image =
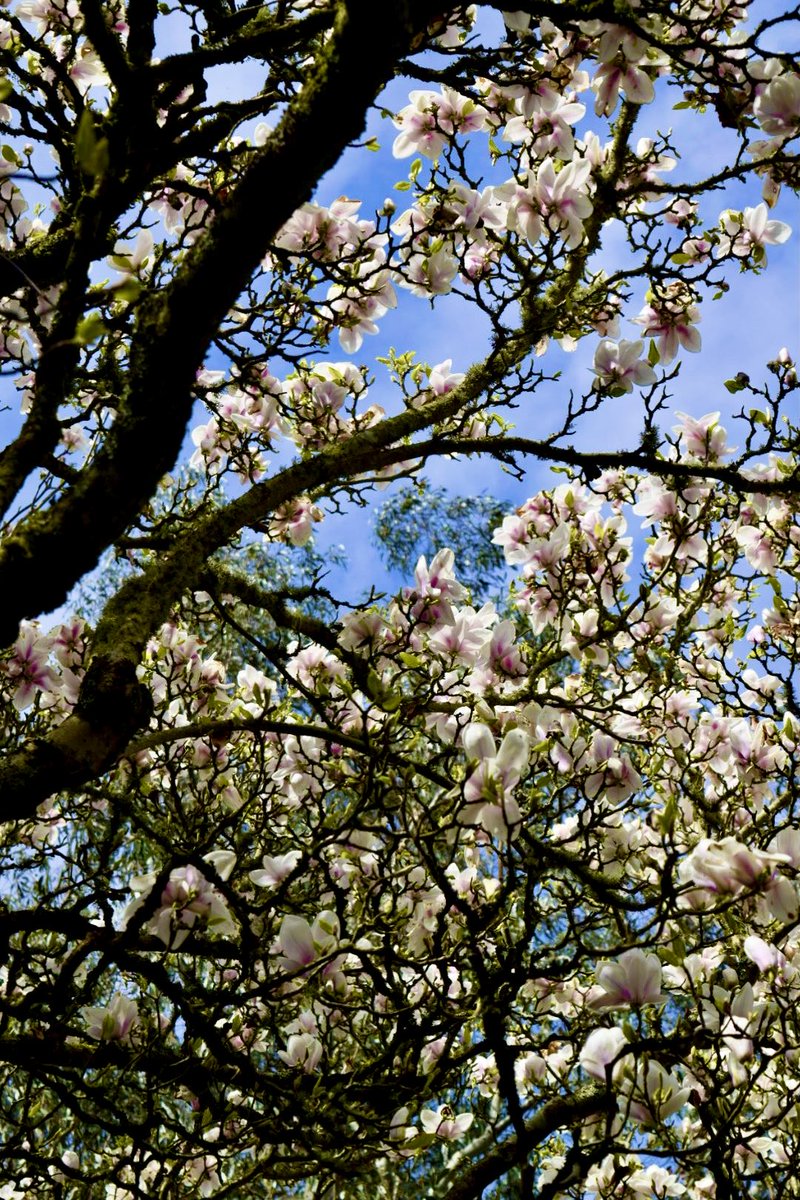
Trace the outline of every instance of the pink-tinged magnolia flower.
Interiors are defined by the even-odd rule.
[[[294,850],[281,855],[273,856],[265,855],[262,860],[262,869],[253,870],[249,874],[250,879],[258,886],[267,887],[274,887],[284,881],[295,869],[302,856],[300,851]]]
[[[520,650],[515,644],[516,638],[516,628],[512,620],[504,620],[494,630],[488,647],[489,663],[493,669],[507,675],[516,675],[524,672],[524,665]]]
[[[589,217],[593,209],[593,204],[588,194],[591,176],[591,165],[588,160],[581,158],[572,160],[556,174],[552,159],[544,159],[537,174],[537,199],[544,222],[551,231],[560,232],[568,249],[575,249],[583,239],[583,221]]]
[[[623,26],[609,24],[602,31],[597,48],[597,57],[600,65],[592,82],[592,87],[596,95],[595,111],[596,115],[609,115],[615,110],[620,90],[624,92],[628,101],[638,104],[650,103],[654,98],[654,87],[651,79],[641,65],[647,61],[648,45]]]
[[[737,895],[745,889],[750,890],[767,885],[775,866],[788,862],[787,855],[752,850],[734,838],[729,836],[717,842],[707,839],[702,839],[678,868],[678,879],[683,884],[692,883],[696,887],[686,894],[690,904],[703,906],[717,895],[726,898]]]
[[[389,1130],[389,1140],[393,1142],[400,1142],[408,1140],[416,1135],[416,1131],[414,1127],[408,1124],[409,1109],[406,1105],[396,1110],[391,1119]]]
[[[295,970],[307,967],[317,959],[318,955],[310,925],[303,917],[288,915],[283,918],[278,937],[279,948],[282,955],[281,963],[289,969]]]
[[[92,87],[105,87],[109,85],[110,81],[102,62],[92,47],[84,41],[77,59],[70,67],[68,73],[81,95],[85,96]]]
[[[762,973],[774,970],[782,970],[788,966],[785,955],[774,945],[755,935],[750,935],[743,941],[743,948],[746,955],[759,969]]]
[[[533,539],[533,532],[527,520],[517,512],[504,517],[502,525],[493,531],[492,543],[504,547],[505,559],[509,565],[526,563],[529,559],[531,543]]]
[[[435,1067],[439,1059],[446,1049],[447,1043],[447,1038],[441,1037],[423,1046],[420,1055],[419,1068],[423,1074],[429,1074]]]
[[[772,853],[779,854],[795,869],[800,868],[800,829],[790,827],[782,830],[769,842],[768,850]]]
[[[401,264],[402,274],[398,273],[399,282],[410,290],[412,294],[422,297],[445,295],[451,291],[453,282],[459,270],[459,262],[448,249],[434,242],[435,248],[420,248],[409,254]]]
[[[753,111],[761,127],[766,133],[784,138],[793,135],[800,127],[800,75],[792,72],[778,76],[769,82],[758,95],[755,101]]]
[[[673,1172],[659,1165],[650,1164],[645,1167],[628,1174],[625,1181],[625,1187],[628,1194],[633,1197],[651,1197],[655,1200],[666,1200],[673,1197],[684,1197],[687,1193],[687,1189]],[[698,1185],[696,1195],[699,1197],[704,1194],[702,1188]]]
[[[530,744],[526,732],[513,728],[505,736],[499,750],[488,727],[480,723],[472,723],[463,732],[463,746],[469,760],[479,760],[464,783],[465,806],[460,815],[460,821],[465,824],[479,824],[490,834],[502,840],[508,836],[509,828],[521,820],[520,810],[512,794],[527,767],[530,751]]]
[[[484,108],[470,99],[459,94],[449,87],[443,86],[440,93],[427,90],[414,90],[409,93],[410,104],[405,107],[393,118],[395,126],[402,131],[393,142],[393,153],[395,158],[405,158],[417,153],[433,159],[437,157],[455,132],[468,133],[484,128],[488,114]]]
[[[48,693],[58,685],[58,677],[52,667],[47,664],[53,643],[50,637],[41,634],[37,623],[24,621],[20,625],[20,631],[10,656],[2,667],[13,689],[12,702],[17,710],[21,712],[30,706],[38,692]]]
[[[216,850],[210,852],[203,856],[204,861],[211,866],[222,881],[226,881],[230,876],[236,864],[237,858],[236,854],[232,851],[226,850]]]
[[[722,257],[732,253],[735,257],[745,258],[752,257],[755,264],[766,264],[765,246],[781,244],[788,240],[791,233],[791,227],[785,223],[768,217],[768,208],[764,202],[754,207],[746,207],[743,212],[727,209],[719,217],[722,233],[717,244],[716,257]]]
[[[192,865],[171,871],[168,883],[162,892],[161,904],[150,925],[153,933],[168,945],[177,948],[185,939],[192,928],[198,923],[226,934],[235,933],[235,926],[223,898],[202,874]]]
[[[703,263],[708,261],[710,257],[712,249],[712,244],[709,240],[701,238],[687,238],[681,245],[680,252],[688,262],[695,263]]]
[[[86,647],[86,624],[81,618],[72,617],[51,631],[49,636],[52,640],[52,652],[62,667],[67,668],[73,667],[82,660]]]
[[[770,880],[764,894],[767,907],[773,918],[784,924],[795,923],[800,913],[800,899],[795,883],[782,875],[776,874]]]
[[[451,371],[452,359],[447,359],[433,367],[430,372],[428,386],[435,396],[441,396],[449,393],[463,382],[465,374]]]
[[[602,64],[597,70],[592,86],[596,94],[595,111],[597,115],[610,115],[616,107],[620,89],[629,101],[636,104],[644,104],[652,102],[655,94],[653,83],[646,71],[637,65],[626,61],[622,66],[615,63]]]
[[[595,350],[593,373],[598,377],[594,385],[594,389],[608,389],[614,394],[631,393],[634,385],[643,386],[655,382],[656,377],[653,368],[641,358],[644,342],[640,341],[631,342],[624,339],[618,343],[608,339],[603,339]]]
[[[651,1059],[647,1063],[639,1062],[634,1080],[625,1080],[619,1100],[619,1109],[622,1114],[628,1114],[641,1125],[650,1125],[657,1121],[664,1121],[678,1112],[690,1097],[690,1088],[682,1086],[681,1081],[657,1062]]]
[[[499,201],[508,205],[506,222],[509,229],[520,233],[532,244],[538,243],[546,229],[561,235],[568,249],[575,249],[583,239],[583,222],[592,212],[593,204],[589,194],[591,163],[585,158],[573,159],[557,173],[552,159],[548,157],[541,162],[535,174],[532,169],[527,172],[527,181],[525,187],[514,180],[497,188],[494,193]]]
[[[625,952],[615,961],[602,964],[597,971],[597,982],[602,991],[590,997],[590,1006],[595,1009],[612,1008],[627,1006],[638,1006],[649,1003],[658,1003],[664,999],[661,989],[662,967],[657,955],[645,953],[637,948]]]
[[[651,294],[648,301],[633,322],[642,326],[646,336],[656,339],[661,363],[667,364],[673,360],[681,347],[691,352],[698,352],[701,347],[701,335],[695,327],[701,318],[699,310],[694,301],[694,294],[684,283],[676,281],[665,288],[658,296]]]
[[[757,1032],[765,1007],[764,1000],[756,1000],[752,985],[747,982],[736,994],[730,1002],[727,1014],[721,1017],[717,1009],[711,1010],[711,1005],[707,1006],[709,1022],[712,1026],[717,1025],[725,1051],[726,1063],[732,1082],[739,1087],[748,1080],[748,1072],[745,1064],[752,1060],[754,1053],[753,1035]]]
[[[474,1118],[473,1113],[463,1113],[456,1115],[450,1105],[442,1105],[438,1111],[431,1109],[423,1109],[420,1115],[421,1123],[425,1132],[436,1136],[444,1140],[454,1140],[462,1136],[472,1125]]]
[[[145,928],[173,949],[179,948],[196,925],[228,936],[236,933],[236,926],[222,896],[196,867],[190,865],[173,870],[161,895],[159,904]],[[142,908],[156,881],[155,872],[131,878],[130,884],[135,896],[122,915],[121,927],[126,928],[132,917]],[[223,879],[230,873],[235,862],[235,855],[228,851],[215,851],[205,857]]]
[[[477,18],[477,5],[469,5],[466,9],[456,14],[456,22],[442,24],[448,20],[443,16],[428,25],[428,33],[436,36],[437,43],[444,48],[458,48],[463,43]]]
[[[323,520],[322,511],[307,497],[301,496],[277,508],[269,526],[269,534],[270,538],[287,542],[295,546],[305,545],[311,539],[314,523]]]
[[[203,1200],[213,1195],[222,1186],[218,1170],[219,1163],[213,1155],[202,1155],[189,1160],[186,1164],[187,1181],[191,1181],[196,1187],[195,1194]]]
[[[752,526],[738,526],[735,530],[735,536],[737,543],[744,551],[747,561],[761,573],[767,575],[774,574],[780,562],[780,556],[769,533],[765,530]]]
[[[510,142],[527,142],[531,144],[531,152],[538,157],[553,155],[567,161],[574,153],[575,143],[571,127],[582,119],[586,110],[584,105],[566,96],[559,96],[555,104],[547,109],[521,101],[522,112],[508,120],[503,133],[503,139]]]
[[[623,1046],[627,1045],[627,1039],[622,1030],[616,1027],[597,1029],[591,1033],[584,1044],[579,1056],[579,1064],[587,1073],[602,1080],[607,1079],[607,1068],[618,1059]]]
[[[246,704],[253,715],[258,715],[272,700],[277,687],[276,683],[262,672],[249,663],[237,673],[237,688],[241,698]]]
[[[340,932],[338,919],[335,913],[329,910],[325,910],[319,913],[311,926],[303,917],[291,914],[284,917],[281,924],[277,942],[272,951],[279,953],[278,964],[283,968],[293,972],[309,966],[319,958],[327,955],[335,949],[339,941]]]
[[[682,412],[675,413],[680,423],[672,427],[674,432],[680,435],[682,452],[684,457],[706,462],[715,462],[732,452],[732,447],[727,444],[727,432],[724,426],[719,424],[720,412],[716,411],[696,418]]]
[[[141,229],[132,248],[128,243],[117,242],[114,247],[113,254],[109,261],[115,270],[127,275],[139,275],[144,268],[152,262],[154,240],[150,229]]]
[[[286,1050],[278,1051],[278,1056],[290,1067],[301,1067],[305,1073],[310,1074],[317,1070],[323,1051],[323,1047],[320,1041],[310,1033],[300,1033],[289,1036]]]
[[[366,246],[377,247],[382,239],[377,237],[374,222],[355,219],[362,202],[342,196],[327,208],[313,203],[307,203],[297,210],[280,231],[275,241],[275,246],[293,253],[306,253],[321,261],[333,261],[346,252]]]
[[[361,346],[365,334],[376,334],[379,328],[376,322],[391,308],[396,307],[397,299],[388,269],[376,269],[375,261],[362,263],[358,268],[356,280],[351,284],[345,285],[335,284],[330,287],[327,296],[327,306],[330,316],[330,322],[338,329],[340,342],[346,353],[356,353]]]
[[[137,1002],[120,993],[115,993],[110,1003],[106,1006],[83,1007],[80,1012],[86,1022],[88,1036],[99,1041],[116,1041],[125,1042],[129,1041],[132,1031],[139,1022]]]
[[[524,33],[529,29],[531,21],[531,14],[523,11],[503,11],[501,14],[505,24],[508,29],[519,33]]]
[[[32,23],[37,34],[41,36],[50,29],[60,32],[66,29],[79,27],[82,19],[79,5],[76,0],[66,0],[66,4],[60,0],[20,0],[15,6],[15,17]]]
[[[429,567],[425,556],[420,556],[415,568],[415,588],[405,588],[403,592],[404,599],[415,601],[411,610],[412,617],[417,620],[424,615],[425,622],[432,624],[449,617],[451,613],[451,603],[463,599],[466,593],[464,586],[457,581],[454,574],[455,555],[451,549],[447,548],[437,552]]]
[[[497,616],[493,603],[486,604],[477,612],[470,606],[452,611],[430,638],[429,645],[433,651],[453,657],[466,664],[475,664],[489,637],[489,629],[496,622]]]

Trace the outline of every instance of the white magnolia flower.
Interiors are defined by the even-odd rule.
[[[623,1046],[627,1044],[627,1039],[622,1030],[616,1027],[597,1029],[591,1033],[584,1044],[579,1056],[579,1064],[587,1073],[602,1080],[606,1079],[607,1068],[618,1059]]]
[[[597,971],[597,981],[601,991],[590,999],[591,1007],[598,1009],[628,1006],[638,1006],[648,1003],[658,1003],[664,998],[661,992],[662,966],[656,954],[646,954],[640,949],[636,948],[625,952],[615,961],[602,964]]]
[[[446,1140],[454,1140],[462,1136],[473,1123],[474,1117],[473,1113],[461,1113],[456,1115],[450,1105],[442,1105],[438,1111],[431,1109],[423,1109],[420,1118],[424,1131]]]
[[[265,855],[262,860],[262,869],[251,871],[249,875],[252,882],[261,887],[275,887],[292,873],[302,856],[300,851],[294,850],[281,855],[273,856]]]
[[[600,342],[595,352],[593,372],[597,377],[594,385],[594,389],[607,389],[616,394],[632,392],[634,384],[640,387],[655,382],[656,376],[652,367],[641,357],[644,345],[643,341],[630,341],[623,339],[617,342],[607,338]]]
[[[138,1009],[135,1001],[120,993],[115,993],[108,1006],[98,1006],[84,1007],[79,1011],[86,1022],[88,1036],[99,1041],[113,1041],[128,1042],[133,1030],[139,1022]]]

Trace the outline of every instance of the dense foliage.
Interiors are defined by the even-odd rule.
[[[701,309],[787,251],[781,203],[799,187],[800,81],[784,18],[724,0],[652,0],[651,4],[522,0],[518,10],[406,0],[272,0],[269,4],[9,0],[1,9],[0,354],[10,396],[0,457],[2,642],[0,1113],[1,1198],[311,1197],[770,1200],[793,1195],[800,1166],[800,879],[797,378],[790,350],[778,348],[758,380],[728,364],[709,412],[669,414],[684,353],[699,351]],[[394,566],[424,537],[428,546],[395,598],[336,596],[313,529],[361,506],[396,477],[407,485],[377,516]],[[559,481],[496,521],[491,545],[479,541],[493,503],[484,496],[463,509],[423,482],[427,464],[450,458],[473,469],[492,458],[521,480],[531,459],[559,466]],[[485,357],[445,324],[437,364],[402,346],[363,364],[370,337],[410,312],[433,326],[456,295],[482,315]],[[682,176],[679,152],[650,116],[666,102],[700,138],[723,129],[730,161],[704,178]],[[363,186],[392,152],[395,201],[334,198],[322,177],[342,158]],[[633,444],[586,450],[582,417],[638,413]],[[558,384],[559,350],[586,341],[595,354],[582,391]],[[501,549],[514,580],[504,601],[477,594],[500,580],[491,546]],[[535,441],[510,423],[533,406],[549,425]],[[598,262],[605,233],[627,241],[619,269]],[[383,92],[398,75],[414,84],[399,107]],[[719,414],[731,395],[743,406],[734,426]],[[61,607],[77,584],[84,617]],[[441,532],[459,534],[464,572]]]

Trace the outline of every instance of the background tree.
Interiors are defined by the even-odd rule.
[[[366,1],[101,5],[93,0],[21,0],[2,9],[1,357],[22,398],[0,454],[3,726],[0,1043],[4,1197],[475,1197],[788,1197],[799,1169],[798,1066],[797,522],[796,370],[784,348],[755,382],[732,366],[724,390],[744,401],[733,448],[719,413],[668,416],[683,353],[700,350],[700,309],[737,275],[760,273],[791,232],[770,210],[797,185],[800,77],[782,39],[796,13],[748,16],[738,4],[656,0],[650,6],[525,2],[516,11],[414,0]],[[367,504],[375,488],[454,456],[461,465],[493,460],[521,480],[531,460],[560,466],[563,480],[504,517],[493,535],[515,577],[506,609],[470,595],[447,546],[421,557],[395,599],[337,597],[324,573],[333,556],[308,547],[319,522]],[[433,365],[402,346],[361,364],[370,336],[416,300],[438,321],[451,294],[483,316],[488,350],[462,373],[463,337]],[[718,121],[734,146],[728,165],[699,179],[681,177],[675,146],[649,120],[666,89],[703,131]],[[325,175],[342,158],[362,180],[388,131],[394,158],[411,164],[394,189],[409,207],[325,195]],[[637,434],[612,452],[585,447],[584,420],[624,399],[637,409]],[[592,378],[568,391],[553,348],[594,345]],[[510,426],[511,414],[535,406],[551,423],[535,440]],[[601,268],[602,241],[625,235],[625,262]],[[55,613],[78,584],[87,619]],[[418,83],[398,106],[384,91],[397,75]],[[426,510],[432,526],[452,512],[434,489]],[[734,183],[749,203],[720,209]],[[622,317],[638,327],[639,341],[619,336]],[[471,550],[482,503],[465,524]],[[399,547],[389,501],[388,552]]]
[[[458,562],[461,579],[474,598],[487,599],[498,594],[503,580],[504,560],[501,548],[491,540],[493,529],[500,524],[509,506],[489,495],[451,496],[443,487],[433,488],[422,477],[412,485],[397,489],[378,509],[374,522],[377,548],[390,568],[406,574],[421,554],[430,560],[442,544],[451,548]]]

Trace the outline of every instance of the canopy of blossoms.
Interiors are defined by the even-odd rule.
[[[701,315],[736,283],[738,295],[792,245],[786,211],[799,182],[800,74],[788,48],[792,15],[722,1],[656,0],[648,6],[527,2],[521,7],[390,1],[305,0],[261,4],[11,0],[0,10],[0,357],[9,412],[2,414],[0,872],[0,1199],[161,1197],[612,1200],[771,1200],[790,1195],[800,1168],[800,932],[798,386],[792,349],[778,346],[757,380],[726,363],[704,411],[673,410],[684,356],[701,352]],[[509,586],[501,596],[471,594],[451,547],[418,559],[394,596],[334,596],[313,534],[393,480],[417,480],[438,460],[471,470],[492,459],[521,481],[534,461],[561,471],[487,534],[505,555]],[[374,355],[408,311],[433,326],[454,298],[481,314],[487,353],[444,334],[437,363],[404,346]],[[681,128],[724,129],[730,161],[700,178],[682,173],[681,149],[651,116],[665,96],[690,118]],[[613,452],[585,448],[584,421],[626,407],[635,436]],[[580,389],[558,382],[560,354],[584,343],[593,356]],[[342,160],[361,199],[327,194],[326,173]],[[394,178],[393,198],[375,203],[368,176],[375,161]],[[604,235],[625,236],[625,264],[598,263]],[[534,440],[522,416],[534,408],[550,426]],[[732,336],[747,337],[747,318],[731,312]]]

